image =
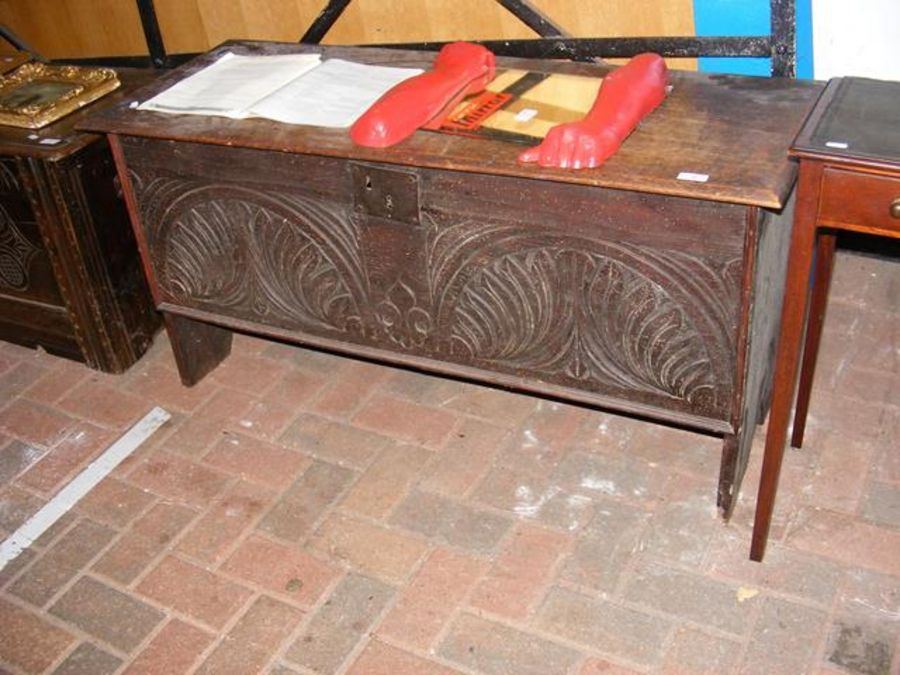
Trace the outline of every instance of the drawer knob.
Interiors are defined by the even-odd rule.
[[[892,218],[900,219],[900,197],[896,197],[891,203],[889,208],[889,212]]]

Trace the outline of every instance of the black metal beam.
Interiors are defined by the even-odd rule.
[[[329,0],[328,3],[309,27],[299,41],[305,43],[318,44],[327,33],[350,3],[352,0]]]
[[[772,43],[769,36],[744,36],[740,37],[667,37],[611,38],[563,38],[520,40],[487,40],[478,42],[498,55],[529,58],[566,59],[581,59],[593,57],[614,58],[628,58],[643,52],[655,52],[667,57],[730,56],[768,57],[772,55]],[[420,43],[395,43],[370,45],[388,48],[429,50],[438,51],[446,42],[424,42]]]
[[[792,78],[796,76],[796,11],[795,0],[771,0],[770,9],[772,45],[772,59],[771,74],[775,77],[787,77]]]
[[[587,60],[597,57],[611,58],[632,56],[645,51],[652,51],[668,57],[734,56],[743,57],[772,57],[772,76],[794,78],[796,70],[795,0],[771,0],[771,36],[596,38],[571,38],[526,0],[495,0],[547,40],[488,40],[479,42],[499,55],[532,58]],[[158,68],[172,67],[191,59],[195,53],[167,56],[153,0],[136,0],[150,55],[149,63]],[[352,0],[330,0],[301,38],[301,42],[318,44]],[[143,57],[97,57],[86,59],[65,60],[70,63],[86,63],[145,66],[148,60]],[[401,49],[439,50],[446,42],[412,43],[373,45]],[[8,38],[4,31],[0,37]],[[0,31],[6,28],[0,24]]]
[[[153,0],[136,0],[141,22],[151,61],[154,67],[161,68],[166,66],[167,56]]]
[[[528,0],[495,0],[523,23],[542,37],[570,37],[570,35],[554,23],[550,19],[537,9],[532,6]]]
[[[17,50],[30,54],[38,60],[44,60],[27,42],[17,35],[14,31],[4,24],[0,24],[0,38],[6,41]]]

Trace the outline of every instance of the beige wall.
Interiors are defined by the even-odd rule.
[[[325,39],[325,43],[346,44],[373,42],[536,37],[533,33],[493,0],[353,0]],[[0,19],[48,58],[66,58],[147,54],[135,0],[0,0]],[[295,41],[326,4],[325,0],[156,0],[156,7],[167,53],[203,51],[227,39],[247,38]],[[576,36],[667,35],[693,35],[692,0],[647,0],[631,2],[616,0],[532,0],[534,4],[565,30]]]

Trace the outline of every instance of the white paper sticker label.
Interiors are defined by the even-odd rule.
[[[845,142],[833,141],[829,141],[825,143],[826,147],[837,149],[849,149],[849,144]]]
[[[524,108],[518,112],[515,116],[515,120],[518,122],[527,122],[533,119],[538,113],[537,109],[528,108]]]
[[[678,180],[693,182],[703,183],[707,182],[709,178],[708,174],[695,173],[691,172],[680,172],[677,177]]]
[[[40,139],[39,144],[44,145],[55,145],[61,143],[63,139],[55,138],[45,138],[41,140]]]

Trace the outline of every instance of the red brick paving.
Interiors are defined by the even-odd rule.
[[[193,389],[182,388],[164,335],[128,374],[111,377],[36,351],[0,342],[0,537],[9,535],[149,407],[163,404],[174,419],[0,574],[0,673],[228,674],[335,675],[565,675],[811,673],[890,675],[900,671],[900,505],[900,402],[897,395],[900,265],[840,254],[805,448],[788,451],[766,564],[746,560],[761,445],[758,436],[740,503],[730,524],[723,524],[713,509],[719,445],[709,437],[581,408],[240,336],[229,361]]]
[[[28,673],[43,673],[75,640],[74,635],[33,612],[21,608],[0,597],[0,614],[3,630],[0,630],[0,659],[11,666],[20,668]]]
[[[160,452],[153,455],[137,466],[128,476],[131,482],[144,489],[174,501],[201,507],[208,504],[221,493],[232,479],[225,473],[185,459],[169,453]]]
[[[238,434],[231,433],[222,438],[203,458],[204,463],[243,479],[256,482],[261,485],[270,486],[280,491],[288,487],[299,474],[309,465],[310,461],[306,456],[281,446]]]
[[[86,496],[79,503],[77,507],[79,511],[99,522],[106,523],[113,527],[123,528],[153,503],[155,499],[153,495],[114,476],[109,476],[104,479]]]
[[[399,399],[381,395],[372,398],[353,419],[354,424],[397,438],[429,447],[436,447],[448,436],[456,420],[456,416],[449,412],[420,405]]]
[[[217,574],[169,555],[144,577],[137,587],[139,593],[159,604],[185,614],[212,627],[221,628],[251,595],[249,590]]]
[[[199,656],[214,640],[214,636],[207,632],[173,617],[136,657],[124,672],[128,675],[168,675],[172,673],[187,673]]]
[[[245,393],[230,389],[220,389],[191,415],[186,417],[165,439],[167,448],[176,453],[192,457],[201,455],[226,432],[230,425],[239,420],[253,407],[254,399]]]
[[[378,641],[373,641],[368,644],[363,652],[348,672],[352,675],[454,675],[461,672],[435,662],[427,660]]]
[[[340,368],[339,377],[335,378],[322,390],[311,404],[312,410],[332,417],[347,417],[357,410],[376,388],[379,383],[387,377],[387,373],[382,369],[372,364],[360,362],[346,362],[334,361],[334,368]]]
[[[430,648],[450,617],[488,568],[488,561],[466,554],[438,548],[431,554],[377,629],[380,636],[426,651]]]
[[[196,559],[211,563],[221,560],[236,543],[244,532],[248,530],[272,503],[277,493],[270,488],[246,481],[238,481],[232,485],[186,533],[177,546],[179,552]]]
[[[133,423],[146,412],[146,405],[142,398],[107,384],[98,383],[90,379],[76,387],[59,402],[58,406],[63,410],[105,427],[118,428]]]
[[[256,585],[268,591],[305,606],[311,606],[315,604],[339,575],[337,568],[297,546],[278,543],[259,536],[253,536],[245,541],[222,566],[221,570],[231,576]]]
[[[410,487],[420,479],[423,470],[433,458],[433,453],[421,447],[403,443],[395,443],[386,447],[351,488],[341,503],[341,508],[377,519],[384,519],[404,496]]]
[[[441,452],[426,472],[422,484],[425,489],[454,496],[462,496],[471,491],[491,468],[495,458],[508,441],[509,434],[508,430],[476,420],[465,420],[452,433]]]
[[[58,442],[74,421],[65,414],[48,407],[22,399],[16,399],[6,406],[0,414],[0,431],[10,436],[15,437],[25,442],[46,446],[51,446]]]
[[[569,552],[573,538],[565,534],[544,530],[528,525],[520,525],[514,531],[506,546],[498,555],[490,571],[476,588],[470,599],[472,605],[494,614],[520,620],[525,619],[533,605],[541,598],[552,578],[558,561]]]
[[[59,366],[48,371],[25,391],[24,396],[30,400],[48,405],[56,403],[67,394],[78,384],[89,377],[89,372],[79,364],[72,362],[61,362]]]
[[[296,628],[303,616],[303,612],[299,609],[265,596],[260,596],[228,633],[214,651],[206,658],[198,672],[210,675],[223,675],[230,672],[239,675],[243,673],[257,672],[269,661],[271,653],[280,647]]]
[[[374,524],[342,513],[333,513],[323,522],[310,542],[310,547],[322,555],[331,557],[365,574],[396,584],[403,583],[428,550],[427,544],[419,538],[378,524]]]
[[[58,540],[37,562],[32,565],[10,585],[8,592],[36,606],[43,606],[55,595],[89,563],[91,559],[109,543],[115,534],[111,529],[83,519]]]
[[[130,594],[113,588],[88,576],[83,576],[50,607],[50,613],[55,616],[122,652],[132,652],[143,640],[164,618],[164,614],[156,608]]]

